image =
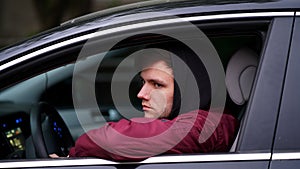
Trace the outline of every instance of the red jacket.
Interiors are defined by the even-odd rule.
[[[172,120],[160,119],[136,118],[129,120],[131,121],[123,119],[118,122],[110,122],[106,125],[100,128],[89,131],[78,138],[74,147],[70,149],[69,157],[95,157],[117,161],[137,161],[145,159],[152,156],[163,154],[201,153],[214,152],[225,152],[229,150],[232,143],[238,127],[238,121],[231,115],[208,112],[200,110],[182,114]]]

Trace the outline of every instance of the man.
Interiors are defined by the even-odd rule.
[[[200,96],[190,86],[194,83],[201,89],[201,85],[207,85],[203,79],[203,74],[199,75],[197,81],[189,80],[190,76],[183,76],[184,69],[175,69],[176,65],[181,61],[176,59],[170,52],[160,49],[149,48],[142,51],[137,59],[137,65],[141,71],[140,76],[142,80],[142,86],[137,96],[142,102],[143,118],[134,118],[129,120],[123,119],[117,122],[109,122],[106,126],[89,131],[81,136],[76,142],[76,145],[70,150],[69,157],[95,157],[117,161],[139,161],[155,155],[166,154],[200,153],[228,151],[235,135],[238,124],[234,117],[227,115],[200,110],[201,106],[199,99],[195,99]],[[187,62],[187,59],[182,58],[184,64],[189,64],[190,69],[199,69],[199,65],[193,66],[196,62]],[[209,125],[208,130],[204,129],[204,125]],[[192,70],[192,73],[197,72],[199,71]],[[202,99],[204,103],[208,99]]]

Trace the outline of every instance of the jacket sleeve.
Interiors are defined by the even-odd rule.
[[[153,155],[162,152],[158,152],[160,145],[165,144],[162,139],[157,139],[157,135],[163,134],[172,124],[173,122],[168,120],[136,118],[129,121],[124,119],[123,119],[118,122],[110,122],[106,125],[100,128],[89,131],[78,138],[75,144],[75,147],[71,148],[69,155],[71,157],[96,157],[110,160],[119,161],[138,161],[146,158]],[[157,148],[153,148],[156,144]]]
[[[95,157],[109,160],[120,161],[139,161],[147,158],[153,156],[166,153],[171,154],[194,153],[214,151],[213,150],[214,145],[223,144],[224,137],[221,141],[217,138],[224,132],[219,132],[225,128],[217,128],[210,138],[204,143],[199,143],[199,137],[207,116],[207,112],[201,111],[201,114],[197,111],[183,114],[172,120],[160,119],[135,118],[131,120],[121,120],[118,122],[110,122],[106,125],[100,128],[89,131],[81,136],[80,136],[75,145],[70,151],[69,157]],[[234,118],[227,118],[226,123],[230,126],[230,130],[225,132],[231,135],[234,135],[234,131],[235,123]],[[209,123],[207,125],[215,125]],[[224,139],[232,139],[232,137]]]

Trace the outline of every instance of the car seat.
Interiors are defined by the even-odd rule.
[[[236,105],[241,107],[237,113],[236,116],[242,124],[243,113],[245,112],[246,104],[249,99],[250,94],[255,76],[258,64],[258,55],[251,49],[247,47],[243,47],[238,50],[230,59],[227,66],[226,71],[225,82],[228,94],[229,94],[230,98]],[[230,150],[231,152],[235,151],[237,144],[238,136],[239,138],[240,128],[234,142]]]

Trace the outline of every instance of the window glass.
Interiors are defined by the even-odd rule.
[[[63,66],[57,64],[56,68],[48,71],[43,70],[40,72],[45,72],[35,77],[31,78],[12,87],[5,89],[0,92],[0,99],[1,103],[9,104],[7,114],[1,114],[1,120],[4,119],[0,124],[1,133],[0,138],[2,145],[0,157],[2,159],[18,156],[17,158],[26,158],[27,148],[25,143],[30,135],[29,131],[30,129],[28,113],[30,109],[30,104],[42,101],[51,104],[58,110],[70,129],[73,139],[75,140],[88,129],[92,129],[104,125],[108,121],[117,121],[123,118],[129,118],[144,115],[141,113],[135,113],[125,111],[133,107],[137,110],[141,110],[141,101],[136,97],[141,87],[141,80],[138,75],[134,76],[129,85],[129,91],[126,91],[127,95],[119,94],[121,102],[117,103],[125,112],[119,112],[114,103],[111,84],[113,76],[120,64],[122,64],[121,70],[119,70],[123,75],[116,81],[119,86],[128,85],[128,80],[127,75],[135,71],[135,60],[129,58],[124,65],[122,61],[135,52],[145,48],[145,46],[169,46],[165,44],[177,44],[173,40],[164,37],[148,35],[141,35],[141,37],[132,39],[132,43],[119,44],[109,51],[98,51],[88,55],[85,59],[79,60],[75,65],[75,61],[64,63]],[[259,30],[255,29],[238,31],[208,30],[204,29],[219,55],[224,70],[225,72],[233,55],[242,48],[246,48],[252,51],[258,57],[261,51],[264,38],[264,32],[266,28]],[[226,105],[225,109],[226,113],[239,117],[239,113],[249,98],[247,98],[242,103],[235,100],[227,93]],[[95,87],[95,94],[97,103],[99,107],[93,107],[89,101],[85,99],[88,94],[85,89]],[[75,112],[74,107],[74,99],[83,103],[82,109]],[[83,65],[80,69],[76,82],[73,77],[74,67],[79,65]],[[91,67],[98,67],[95,77],[91,76]],[[124,91],[118,91],[119,88],[114,88],[116,93],[124,93]],[[251,88],[252,80],[250,86],[246,86],[249,94]],[[28,114],[25,116],[17,116],[18,113]],[[69,52],[77,55],[78,51]],[[5,119],[13,119],[11,122]],[[245,82],[248,82],[246,77]],[[20,109],[15,108],[20,106]]]

